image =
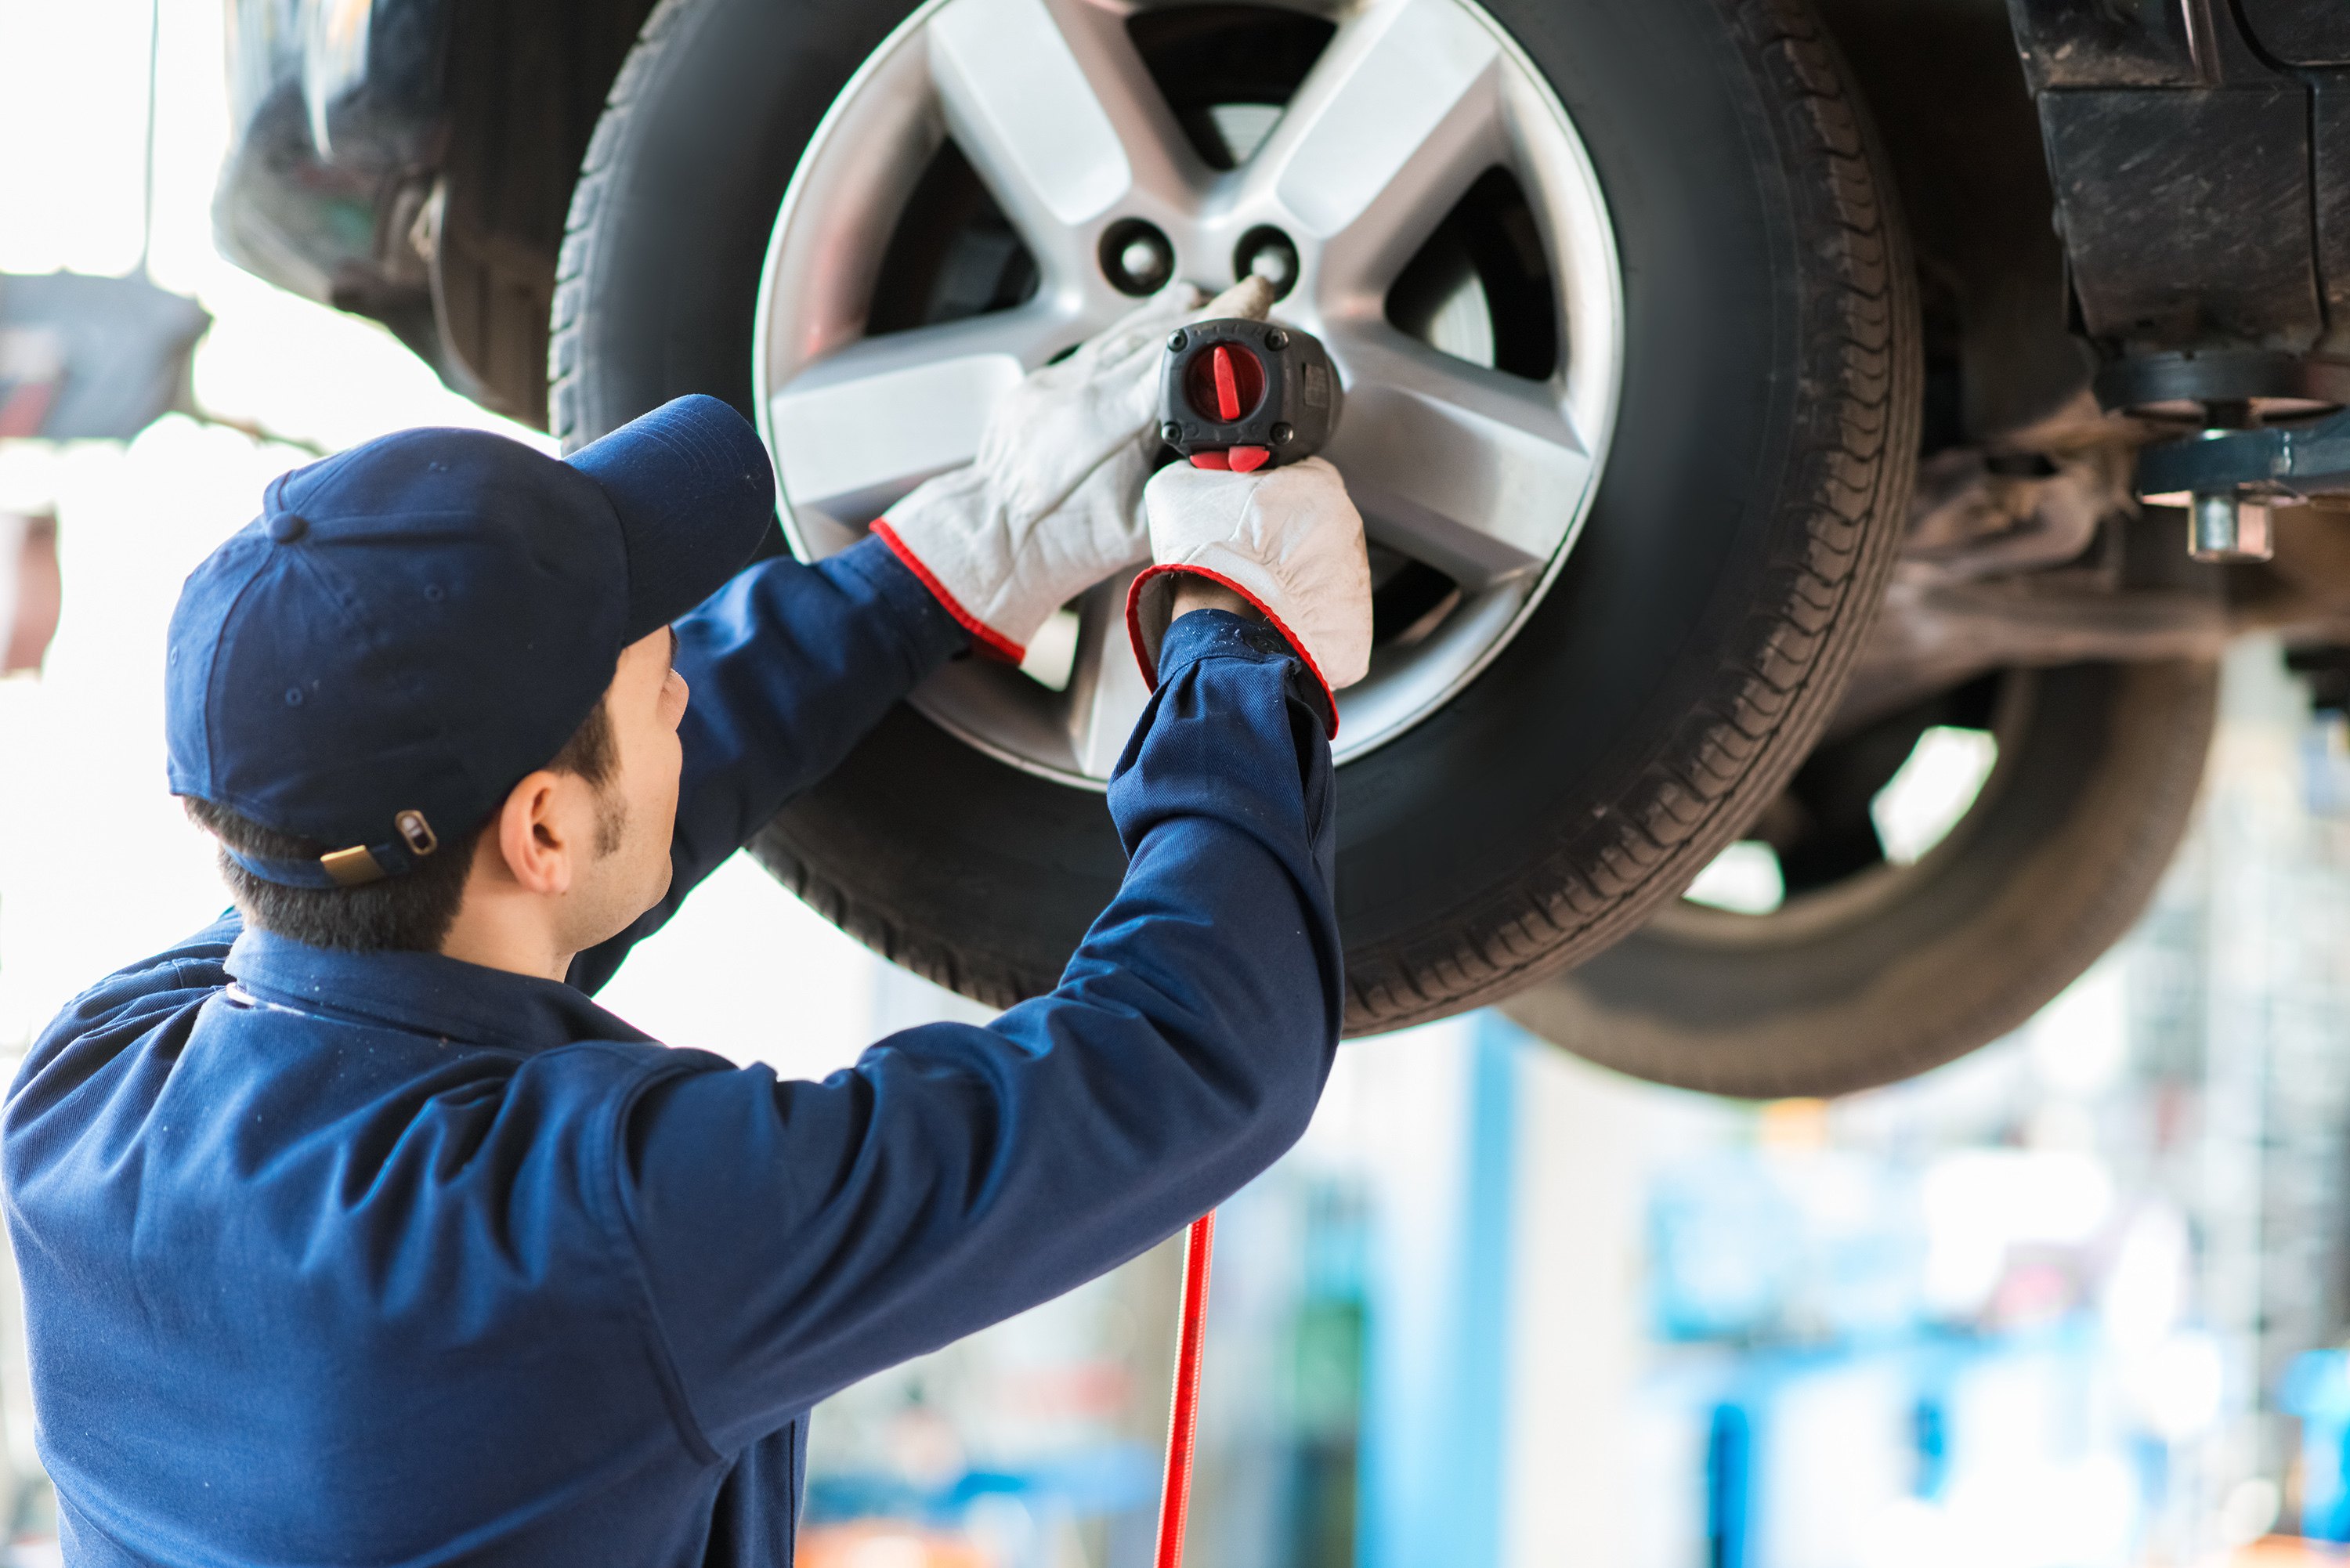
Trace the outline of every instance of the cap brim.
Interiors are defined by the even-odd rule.
[[[728,404],[713,397],[689,394],[654,410],[569,455],[565,461],[595,481],[610,501],[622,528],[629,576],[627,639],[633,642],[682,616],[718,590],[750,560],[774,524],[775,491],[771,459],[754,428]]]

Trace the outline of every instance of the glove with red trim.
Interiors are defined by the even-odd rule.
[[[1017,664],[1035,630],[1061,605],[1148,553],[1142,489],[1160,444],[1156,429],[1161,349],[1170,332],[1190,321],[1224,316],[1262,319],[1272,303],[1272,287],[1253,276],[1202,306],[1203,291],[1181,282],[1163,291],[1059,362],[1040,367],[1010,391],[989,418],[973,463],[925,482],[873,527],[972,635],[981,651]]]
[[[1319,457],[1250,473],[1201,469],[1179,462],[1151,477],[1145,491],[1153,566],[1135,579],[1128,597],[1128,633],[1144,674],[1155,688],[1158,660],[1180,574],[1197,574],[1240,594],[1284,637],[1324,687],[1333,738],[1336,732],[1336,691],[1359,680],[1367,671],[1371,639],[1371,593],[1363,524],[1336,468]]]

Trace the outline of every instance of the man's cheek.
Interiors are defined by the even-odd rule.
[[[672,732],[671,736],[665,763],[660,774],[667,798],[673,808],[681,792],[683,754],[682,745]]]

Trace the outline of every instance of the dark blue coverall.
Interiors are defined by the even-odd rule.
[[[1341,1014],[1329,754],[1295,661],[1274,634],[1217,611],[1184,617],[1166,640],[1159,688],[1108,789],[1130,870],[1053,992],[982,1027],[940,1023],[895,1033],[820,1084],[657,1044],[587,999],[687,892],[965,641],[962,630],[872,541],[814,568],[779,559],[752,568],[677,627],[691,698],[670,898],[558,984],[417,952],[337,953],[222,921],[85,992],[41,1035],[16,1082],[1,1133],[9,1223],[26,1288],[40,1450],[57,1485],[67,1561],[92,1564],[783,1564],[791,1561],[810,1407],[847,1384],[1066,1291],[1158,1242],[1250,1179],[1302,1134],[1329,1068]]]

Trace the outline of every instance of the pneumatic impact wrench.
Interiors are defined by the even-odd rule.
[[[1334,365],[1319,339],[1295,327],[1241,318],[1217,318],[1192,324],[1170,333],[1160,373],[1160,434],[1163,441],[1196,466],[1244,472],[1300,460],[1321,451],[1335,429],[1344,398]]]

